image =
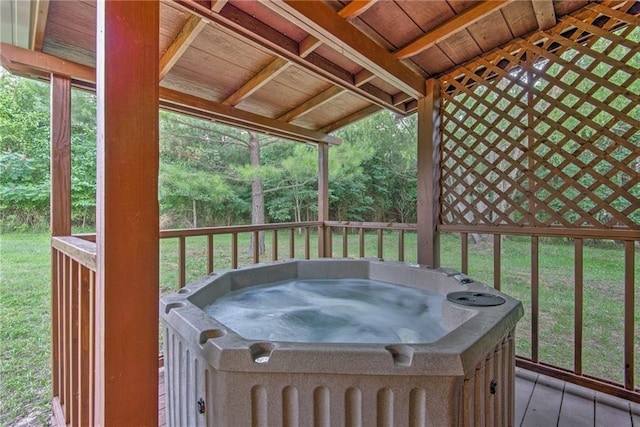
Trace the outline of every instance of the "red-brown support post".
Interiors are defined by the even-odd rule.
[[[51,175],[50,190],[50,230],[52,236],[65,236],[71,234],[71,78],[52,74],[50,90],[50,142],[51,157],[50,171]],[[60,259],[61,255],[52,249],[52,300],[51,304],[52,316],[52,394],[58,403],[53,406],[57,410],[64,399],[62,383],[63,350],[61,352],[64,313],[62,312],[63,302],[61,297],[63,282],[60,277],[64,272]],[[62,414],[58,413],[58,421],[62,421]]]
[[[436,228],[438,224],[440,207],[439,202],[440,186],[439,182],[440,176],[440,150],[441,134],[440,130],[441,116],[440,108],[441,104],[441,98],[439,82],[433,78],[426,82],[426,96],[418,100],[418,149],[417,160],[418,164],[417,171],[418,178],[417,187],[417,215],[418,263],[436,268],[440,266],[440,238]]]
[[[328,182],[328,163],[329,147],[327,143],[318,143],[318,220],[322,223],[329,220]],[[326,227],[322,224],[318,229],[318,257],[330,257],[332,253],[331,248],[328,248],[330,240],[326,234],[330,232],[330,228]]]
[[[158,341],[159,271],[158,144],[159,1],[97,1],[97,49],[96,72],[98,151],[97,213],[96,354],[95,424],[105,426],[158,426]]]
[[[71,78],[52,75],[51,80],[50,116],[51,140],[51,201],[50,205],[51,221],[51,236],[66,236],[71,234]]]

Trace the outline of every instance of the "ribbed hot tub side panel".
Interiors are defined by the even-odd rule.
[[[165,390],[167,426],[213,426],[213,412],[207,403],[213,401],[215,390],[212,386],[212,369],[199,354],[199,349],[188,345],[183,341],[181,336],[170,328],[165,328],[164,346],[165,364]],[[198,403],[202,402],[203,406]]]
[[[347,427],[364,427],[369,426],[392,427],[400,426],[415,427],[458,425],[460,421],[462,378],[448,377],[425,377],[385,375],[375,376],[309,374],[218,372],[215,379],[219,386],[214,405],[220,411],[219,426],[240,425],[258,427],[279,425],[291,427],[302,426],[325,427],[340,425]]]
[[[165,374],[167,426],[284,426],[289,427],[302,426],[325,427],[340,425],[347,427],[388,426],[424,427],[445,425],[458,426],[509,426],[513,424],[514,410],[514,350],[512,334],[504,338],[477,366],[468,378],[403,375],[354,375],[332,374],[278,373],[260,372],[260,366],[253,372],[216,371],[200,353],[200,345],[187,345],[180,335],[169,326],[165,330]],[[204,406],[197,405],[201,398]]]
[[[462,422],[462,426],[489,426],[493,427],[512,426],[514,419],[514,411],[515,351],[512,331],[499,343],[464,381],[463,398],[464,409]]]

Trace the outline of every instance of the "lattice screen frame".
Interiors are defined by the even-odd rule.
[[[640,229],[640,22],[635,1],[607,1],[600,4],[591,4],[580,11],[561,19],[558,26],[515,41],[465,65],[440,78],[443,91],[441,163],[441,223],[445,225],[472,225],[615,229]]]

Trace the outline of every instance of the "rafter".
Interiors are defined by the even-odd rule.
[[[552,0],[531,0],[531,1],[535,14],[539,29],[546,30],[555,26],[557,24],[555,11]]]
[[[183,113],[214,120],[231,125],[254,130],[297,141],[308,142],[322,142],[334,145],[341,144],[341,139],[322,132],[286,123],[279,120],[240,110],[233,107],[176,91],[167,88],[159,87],[160,105],[164,108]],[[44,78],[48,78],[53,74],[70,77],[74,81],[78,80],[85,83],[95,84],[96,72],[95,68],[60,59],[60,58],[18,47],[4,43],[0,43],[0,56],[1,64],[10,71],[17,70],[21,73],[32,73],[40,75]]]
[[[224,7],[227,4],[228,0],[213,0],[211,6],[211,10],[214,12],[219,13]]]
[[[47,20],[48,16],[49,4],[49,0],[37,0],[36,2],[34,18],[33,23],[33,28],[31,46],[31,50],[42,51]]]
[[[233,93],[224,100],[222,104],[235,106],[255,92],[277,76],[288,67],[289,63],[285,60],[281,58],[276,58]]]
[[[309,142],[322,142],[337,145],[341,143],[341,139],[319,131],[312,130],[249,112],[237,109],[230,106],[218,103],[170,89],[160,87],[160,103],[161,107],[213,120],[235,126],[298,141]]]
[[[303,115],[325,104],[340,95],[346,92],[346,90],[338,87],[333,86],[308,100],[277,118],[285,122],[290,122]]]
[[[195,15],[191,15],[176,37],[166,51],[160,60],[160,65],[159,78],[162,80],[204,28],[206,25],[206,21]]]
[[[432,30],[427,32],[399,50],[394,55],[399,59],[405,59],[416,55],[449,37],[465,29],[486,16],[506,6],[515,0],[486,0],[470,8]]]
[[[299,49],[298,47],[300,57],[305,58],[323,43],[315,37],[309,35],[299,43]]]
[[[403,106],[394,106],[392,98],[389,94],[371,85],[357,86],[354,81],[354,75],[347,70],[327,60],[311,50],[304,57],[300,55],[300,47],[299,43],[286,35],[273,29],[236,7],[232,3],[228,3],[220,13],[214,13],[209,8],[194,0],[163,0],[188,13],[197,14],[205,19],[209,20],[238,36],[245,42],[259,49],[268,51],[295,64],[322,80],[337,85],[350,91],[355,95],[365,100],[390,109],[402,114],[406,112]],[[346,25],[350,24],[331,10],[336,17]]]
[[[377,2],[377,0],[353,0],[338,12],[340,16],[346,19],[353,19],[362,14]]]
[[[354,26],[334,12],[329,5],[323,2],[283,0],[279,1],[263,1],[262,4],[303,29],[329,46],[342,53],[361,66],[393,86],[417,98],[425,95],[424,78],[401,62],[381,46],[361,32]]]

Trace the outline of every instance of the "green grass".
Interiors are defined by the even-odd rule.
[[[50,380],[50,338],[51,334],[50,313],[50,260],[49,237],[45,234],[11,234],[0,236],[0,425],[13,425],[21,421],[29,425],[46,425],[50,412],[51,389]]]
[[[21,421],[29,425],[46,425],[50,409],[51,390],[50,379],[50,272],[49,235],[40,234],[5,234],[0,236],[0,425],[14,425]],[[621,246],[612,244],[605,247],[584,247],[584,356],[583,369],[585,373],[621,382],[623,359],[623,252]],[[573,245],[558,239],[540,239],[539,250],[540,345],[539,352],[542,361],[571,369],[573,365]],[[530,294],[531,242],[527,237],[510,237],[502,241],[501,287],[503,291],[521,300],[525,307],[525,316],[517,328],[517,353],[529,357],[531,350],[530,325]],[[494,280],[492,239],[475,244],[469,242],[469,276],[492,286]],[[178,289],[177,261],[178,239],[161,240],[160,292],[163,296]],[[206,238],[195,237],[186,239],[187,283],[207,273]],[[458,236],[443,234],[441,244],[441,261],[443,266],[460,269],[460,240]],[[214,268],[218,270],[231,267],[231,236],[214,236]],[[397,233],[385,231],[383,258],[391,260],[397,259]],[[240,266],[252,263],[252,255],[249,250],[250,234],[240,234],[238,238]],[[405,262],[415,262],[416,234],[405,232]],[[636,289],[635,333],[636,355],[640,353],[640,289]],[[278,259],[289,258],[289,233],[280,231],[278,235]],[[377,257],[377,234],[366,235],[364,256]],[[348,234],[348,256],[359,257],[358,234]],[[272,232],[266,234],[266,253],[260,256],[260,262],[272,261]],[[342,234],[333,234],[333,256],[342,256]],[[304,257],[304,233],[294,235],[297,257]],[[317,257],[317,239],[313,232],[310,241],[311,257]],[[636,251],[635,278],[640,277],[640,251]],[[640,360],[636,360],[635,382],[640,384]]]

